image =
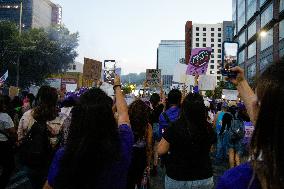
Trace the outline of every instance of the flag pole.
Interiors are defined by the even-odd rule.
[[[22,20],[23,8],[23,4],[22,0],[20,2],[20,11],[19,26],[19,34],[21,37],[22,29]],[[20,72],[19,74],[20,70],[20,57],[18,54],[17,63],[17,69],[16,67],[17,71],[16,86],[19,87],[19,82]]]

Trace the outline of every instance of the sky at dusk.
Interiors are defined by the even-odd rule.
[[[80,37],[78,51],[79,55],[75,61],[83,63],[83,57],[93,58],[100,61],[107,59],[115,59],[122,68],[122,74],[145,72],[145,68],[156,68],[156,54],[158,45],[161,40],[184,40],[184,27],[187,20],[191,20],[195,23],[218,23],[224,20],[231,20],[232,11],[231,0],[83,0],[79,1],[75,0],[51,0],[61,5],[63,9],[63,23],[68,27],[71,32],[79,32]]]

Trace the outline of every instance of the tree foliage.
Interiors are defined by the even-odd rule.
[[[47,30],[39,29],[32,29],[25,31],[20,35],[16,26],[12,23],[3,20],[0,24],[0,45],[1,43],[0,53],[1,57],[0,62],[0,74],[4,73],[8,68],[9,72],[8,82],[11,85],[16,85],[17,66],[17,62],[19,59],[19,69],[20,75],[19,86],[23,88],[27,87],[31,84],[41,85],[48,75],[55,73],[60,73],[66,70],[75,59],[77,55],[76,49],[78,45],[78,33],[70,33],[68,29],[64,27],[60,27],[48,28]]]

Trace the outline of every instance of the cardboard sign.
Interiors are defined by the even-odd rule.
[[[155,87],[160,85],[161,81],[161,70],[159,69],[147,69],[146,72],[146,82],[148,86]]]
[[[199,90],[205,90],[203,91],[210,90],[215,90],[216,85],[217,81],[217,78],[214,76],[207,75],[203,75],[199,77],[199,81],[198,84]]]
[[[102,68],[102,62],[97,61],[92,59],[86,58],[84,58],[83,75],[83,77],[85,80],[89,80],[96,81],[100,80],[101,76]]]
[[[238,96],[239,94],[237,90],[231,90],[223,89],[223,91],[224,99],[229,100],[238,100]]]
[[[207,71],[208,65],[208,64],[210,60],[212,49],[210,48],[196,48],[192,50],[191,55],[190,61],[187,68],[186,74],[189,75],[205,75]]]

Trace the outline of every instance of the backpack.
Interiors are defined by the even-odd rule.
[[[34,168],[44,167],[48,166],[51,160],[52,156],[52,147],[50,143],[49,134],[48,128],[46,123],[36,121],[32,126],[25,137],[20,145],[19,149],[20,159],[23,164],[29,167]]]
[[[231,122],[231,125],[228,132],[229,134],[229,138],[230,142],[233,142],[234,143],[239,141],[244,138],[245,134],[244,123],[239,119],[237,119],[234,115]]]

